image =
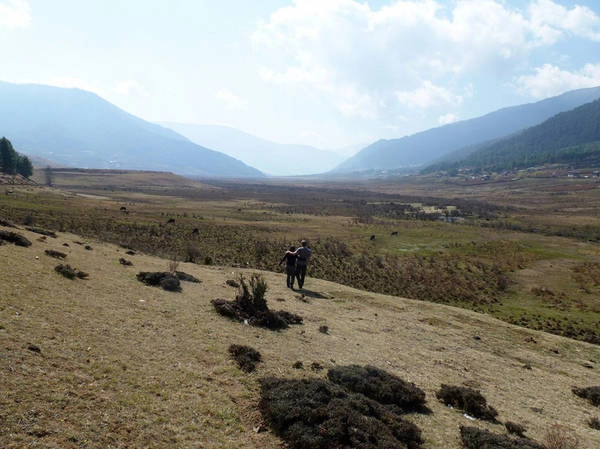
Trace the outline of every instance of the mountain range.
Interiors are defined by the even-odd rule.
[[[0,135],[8,138],[16,150],[31,156],[52,161],[57,165],[72,166],[83,168],[120,168],[163,171],[170,171],[187,176],[260,177],[264,176],[262,172],[222,153],[200,146],[171,130],[143,120],[124,111],[93,93],[77,89],[68,89],[41,85],[0,82]]]
[[[230,156],[243,161],[267,174],[283,176],[306,175],[322,173],[331,170],[343,161],[344,157],[332,151],[322,150],[311,146],[291,144],[280,144],[263,139],[228,126],[190,124],[167,122],[158,123],[173,130],[198,144],[224,153]]]
[[[459,149],[502,138],[524,129],[538,124],[561,112],[567,111],[600,98],[600,87],[575,90],[534,103],[504,108],[477,118],[457,122],[397,139],[380,140],[366,147],[334,169],[332,173],[339,173],[372,170],[383,170],[427,165]]]
[[[448,161],[443,161],[426,168],[426,171],[456,169],[460,167],[477,170],[500,171],[554,163],[567,164],[574,167],[582,166],[595,167],[600,166],[600,99],[599,99],[554,116],[538,125],[531,127],[507,137],[471,148],[460,150],[458,154],[452,154]]]
[[[172,123],[155,124],[145,121],[126,112],[95,94],[77,89],[69,89],[38,85],[0,82],[0,135],[9,139],[16,150],[29,156],[32,161],[48,161],[48,165],[87,168],[113,168],[166,171],[190,177],[262,177],[266,175],[333,175],[413,167],[421,168],[446,159],[460,160],[506,138],[520,139],[519,133],[528,128],[536,126],[560,113],[569,111],[600,98],[600,87],[576,90],[533,103],[505,108],[479,117],[454,123],[397,139],[379,140],[342,162],[339,154],[308,146],[277,144],[225,126]],[[586,144],[572,134],[581,127],[571,119],[563,134],[569,136],[572,145]],[[518,144],[506,154],[518,159]],[[589,158],[590,146],[576,151]],[[549,144],[542,134],[536,134],[538,141]],[[499,150],[497,146],[487,151],[491,154]],[[556,136],[555,142],[562,141],[562,136]]]

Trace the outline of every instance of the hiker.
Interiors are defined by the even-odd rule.
[[[280,262],[280,266],[286,260],[286,276],[287,274],[286,282],[288,288],[294,289],[294,281],[296,273],[296,265],[297,255],[295,251],[295,246],[290,246],[289,250],[286,252]]]
[[[305,279],[307,267],[311,256],[311,251],[307,244],[307,240],[302,240],[301,243],[302,246],[296,249],[295,254],[297,255],[296,272],[296,277],[298,281],[298,285],[300,289],[303,287]]]

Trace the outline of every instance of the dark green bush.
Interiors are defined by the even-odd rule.
[[[422,442],[420,429],[414,424],[406,421],[394,411],[360,394],[349,392],[340,386],[320,379],[312,379],[290,380],[269,378],[261,380],[261,393],[260,408],[263,415],[278,436],[285,440],[291,449],[344,449],[348,448],[373,449],[395,448],[402,449],[418,449]]]
[[[596,406],[600,406],[600,386],[589,386],[591,387],[579,388],[575,387],[571,390],[575,395],[588,400],[592,405]]]
[[[59,259],[63,259],[67,257],[67,254],[63,253],[59,251],[48,249],[50,250],[45,250],[45,254],[51,257],[53,257]]]
[[[232,344],[228,350],[232,357],[237,363],[240,369],[246,372],[251,372],[255,370],[257,363],[261,361],[261,355],[258,351],[251,347],[242,345]]]
[[[73,279],[77,278],[81,279],[85,279],[89,276],[88,273],[84,272],[72,267],[68,264],[62,265],[64,264],[60,264],[55,267],[55,271],[65,277],[69,279]]]
[[[197,283],[201,281],[193,276],[179,271],[177,271],[173,274],[169,272],[139,272],[136,276],[137,280],[151,286],[159,286],[168,291],[181,291],[180,280]]]
[[[179,279],[171,275],[163,277],[160,281],[160,285],[163,289],[167,291],[180,292],[181,288]]]
[[[520,437],[524,437],[524,434],[526,431],[525,427],[517,423],[516,423],[509,421],[505,422],[505,427],[508,432],[508,433],[516,435]]]
[[[344,366],[336,367],[329,370],[328,375],[329,380],[348,389],[356,393],[360,393],[380,403],[385,404],[395,405],[399,407],[404,411],[415,410],[422,410],[425,405],[425,393],[413,384],[405,381],[385,371],[373,366],[348,365],[350,366]]]
[[[31,246],[32,243],[25,237],[20,234],[13,232],[8,231],[0,230],[0,240],[6,241],[14,244],[18,246],[27,247]]]
[[[48,236],[53,238],[57,238],[56,232],[48,230],[36,227],[27,227],[26,229],[32,232],[43,235]]]
[[[250,325],[267,328],[273,330],[278,330],[287,328],[291,324],[302,324],[303,319],[299,316],[285,311],[272,311],[268,307],[264,296],[267,290],[267,285],[262,276],[259,274],[253,273],[248,284],[242,274],[239,278],[238,291],[235,300],[231,301],[223,299],[215,299],[211,301],[216,311],[221,315],[240,320]]]
[[[483,429],[479,429],[475,427],[469,427],[461,426],[460,431],[462,442],[467,449],[546,449],[545,446],[526,438],[516,437],[511,437],[507,435],[493,433]]]
[[[474,417],[492,422],[496,422],[497,411],[492,407],[487,405],[487,401],[479,392],[467,387],[446,385],[442,384],[440,391],[436,395],[437,398],[447,405],[453,406],[455,408],[460,409]]]

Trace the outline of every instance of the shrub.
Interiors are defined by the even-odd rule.
[[[133,264],[132,262],[128,260],[123,258],[119,258],[119,262],[121,265],[128,266],[132,266]]]
[[[390,409],[360,394],[348,392],[340,386],[320,379],[290,380],[270,378],[261,380],[261,391],[260,408],[264,417],[271,425],[276,434],[286,441],[292,449],[360,448],[365,449],[402,448],[416,449],[420,447],[422,441],[420,429],[414,424],[403,420],[401,416]]]
[[[180,281],[174,276],[170,275],[163,277],[160,281],[160,285],[164,290],[169,291],[180,292],[181,290]]]
[[[195,283],[200,283],[201,281],[197,278],[192,275],[180,271],[176,271],[175,273],[175,277],[181,281],[183,281]]]
[[[0,230],[0,239],[14,244],[18,246],[27,247],[31,246],[32,243],[25,237],[17,233],[12,232],[8,231]]]
[[[508,435],[496,434],[486,430],[473,427],[461,426],[460,429],[461,438],[464,446],[468,449],[547,449],[542,445],[526,438],[516,437],[509,437]]]
[[[589,419],[587,423],[589,427],[596,430],[600,430],[600,419],[597,417],[593,417]]]
[[[89,275],[86,273],[70,266],[69,264],[60,264],[55,267],[55,271],[60,274],[69,279],[73,279],[77,278],[82,279],[86,279]]]
[[[591,387],[581,388],[573,387],[572,391],[575,395],[588,400],[592,405],[596,406],[600,406],[600,386],[589,386]]]
[[[201,282],[196,278],[183,272],[176,272],[173,274],[169,272],[139,272],[136,276],[137,280],[151,286],[159,286],[168,291],[181,291],[180,280],[192,282]]]
[[[5,218],[0,217],[0,226],[15,228],[17,228],[16,227],[13,223],[8,220],[4,219]]]
[[[423,410],[425,402],[425,393],[413,384],[405,381],[381,369],[371,366],[348,365],[333,368],[328,371],[328,378],[333,382],[344,387],[353,392],[362,394],[373,400],[383,404],[395,405],[399,407],[404,411],[413,410]]]
[[[512,422],[508,421],[506,422],[505,423],[505,427],[508,432],[508,433],[516,435],[520,437],[524,437],[524,432],[525,434],[526,430],[522,425]]]
[[[36,227],[27,227],[26,229],[32,232],[43,235],[48,236],[53,238],[57,238],[56,232]]]
[[[259,274],[253,273],[248,284],[242,274],[239,276],[238,291],[235,300],[229,301],[222,299],[215,299],[211,301],[216,311],[221,315],[247,322],[250,325],[276,330],[287,328],[291,324],[301,324],[303,320],[300,316],[284,311],[272,311],[268,307],[264,296],[268,288],[264,278]]]
[[[63,259],[67,257],[67,254],[63,253],[59,251],[53,250],[49,249],[51,250],[45,250],[45,254],[51,257],[53,257],[59,259]]]
[[[457,386],[451,386],[442,384],[440,391],[436,395],[437,398],[447,405],[450,405],[463,411],[477,418],[494,422],[496,421],[497,411],[492,407],[487,405],[486,399],[482,396],[480,392],[474,390],[467,387]]]
[[[232,357],[237,363],[239,368],[245,372],[251,372],[255,370],[257,363],[261,361],[261,356],[259,352],[253,348],[246,346],[242,345],[232,344],[228,350]]]
[[[570,428],[557,424],[553,424],[548,430],[544,438],[544,442],[546,449],[579,449],[579,440],[572,430]]]

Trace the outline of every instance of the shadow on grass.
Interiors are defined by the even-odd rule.
[[[296,289],[296,293],[297,292],[307,297],[318,299],[331,299],[331,297],[318,292],[313,291],[304,288],[300,289]]]

